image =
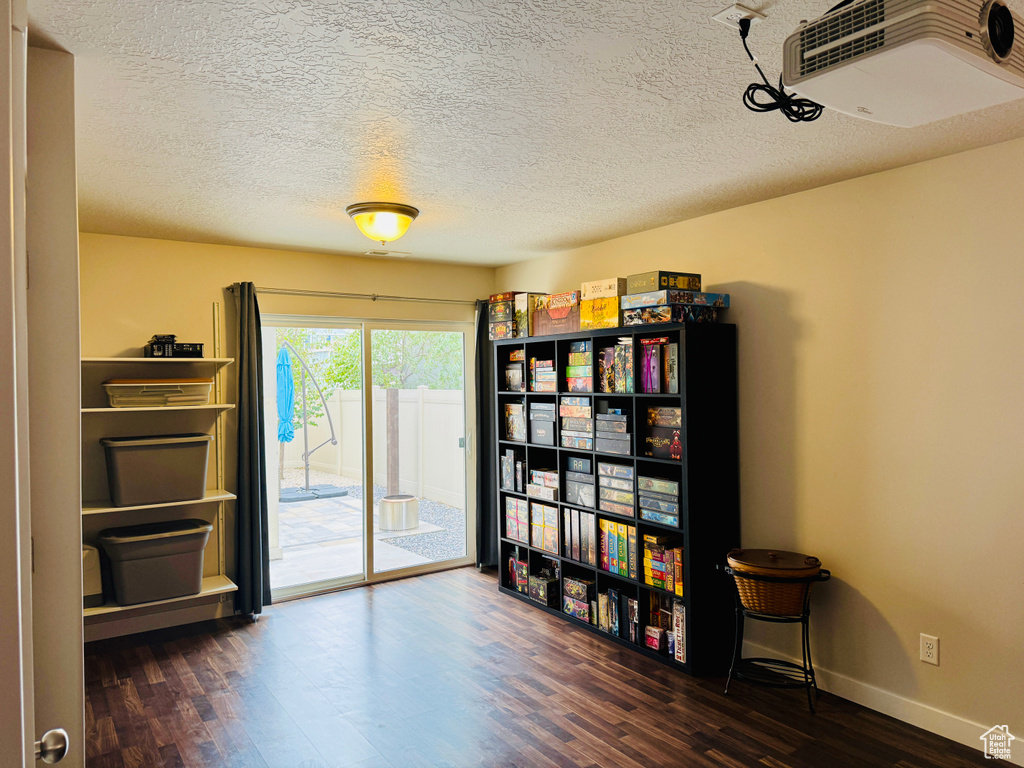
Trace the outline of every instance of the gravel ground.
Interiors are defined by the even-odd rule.
[[[445,530],[431,533],[384,539],[382,541],[428,558],[435,562],[463,557],[466,553],[466,516],[464,511],[434,501],[421,499],[419,503],[419,520],[441,527]],[[379,488],[375,487],[375,498],[379,498],[376,494]],[[381,487],[380,497],[384,495]]]

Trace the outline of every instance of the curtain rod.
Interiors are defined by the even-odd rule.
[[[336,292],[264,287],[256,286],[256,293],[283,295],[362,300],[379,301],[389,301],[423,303],[431,303],[457,305],[476,306],[476,301],[418,297],[409,297],[392,295]],[[229,286],[228,290],[234,294],[234,286]]]

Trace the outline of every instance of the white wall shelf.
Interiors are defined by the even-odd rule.
[[[188,513],[205,518],[212,513],[214,529],[204,555],[204,576],[199,594],[121,607],[111,602],[82,611],[86,624],[94,628],[93,637],[112,637],[137,631],[143,626],[168,626],[232,613],[230,599],[223,596],[238,590],[227,574],[226,504],[237,497],[226,489],[226,468],[225,447],[228,441],[223,415],[236,407],[226,401],[226,368],[235,362],[233,358],[211,357],[203,358],[84,357],[81,361],[82,376],[82,424],[83,492],[88,500],[82,502],[83,542],[95,544],[98,533],[109,523],[105,515],[144,510],[158,510],[145,518],[175,518]],[[170,424],[182,432],[202,432],[211,435],[209,478],[214,488],[205,490],[203,498],[195,500],[116,507],[106,497],[104,454],[99,443],[103,436],[130,434],[168,434]],[[154,376],[159,370],[160,375],[191,376],[198,374],[212,378],[211,402],[201,405],[140,406],[121,408],[108,407],[102,388],[103,379],[114,376]],[[220,353],[220,328],[219,303],[214,303],[215,332],[212,353]],[[100,414],[133,414],[142,415],[109,417]],[[170,415],[151,419],[159,411]],[[210,505],[199,510],[198,505]]]
[[[130,611],[155,606],[159,606],[193,600],[205,597],[229,593],[236,591],[237,587],[229,578],[223,575],[215,575],[204,578],[202,582],[201,590],[198,594],[150,602],[124,606],[113,604],[107,604],[82,610],[84,619],[106,614]]]
[[[234,358],[187,358],[183,357],[161,358],[133,357],[82,357],[82,364],[138,364],[142,363],[169,364],[173,363],[196,364],[213,364],[220,368],[234,363]]]
[[[223,411],[230,410],[235,408],[235,404],[208,404],[206,405],[180,406],[155,406],[121,407],[116,408],[110,407],[98,407],[82,408],[82,413],[148,412],[212,410]]]
[[[235,494],[228,492],[223,489],[208,489],[203,498],[193,500],[119,507],[111,505],[110,500],[104,500],[85,502],[82,509],[82,515],[102,514],[140,510],[185,506],[232,500],[236,498]]]

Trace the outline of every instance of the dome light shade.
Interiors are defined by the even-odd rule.
[[[366,202],[349,205],[345,211],[354,221],[361,232],[371,240],[379,241],[383,245],[390,241],[397,240],[405,234],[413,220],[419,215],[418,208],[402,204],[381,202]]]

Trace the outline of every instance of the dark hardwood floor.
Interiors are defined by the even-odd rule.
[[[809,715],[802,691],[777,691],[735,683],[728,697],[722,695],[723,680],[690,678],[496,592],[495,576],[467,568],[272,606],[256,624],[238,618],[87,644],[86,651],[88,768],[113,766],[310,767],[408,768],[414,766],[601,766],[609,768],[650,768],[654,766],[755,766],[803,768],[968,766],[986,764],[980,752],[925,732],[822,692],[817,715]]]

